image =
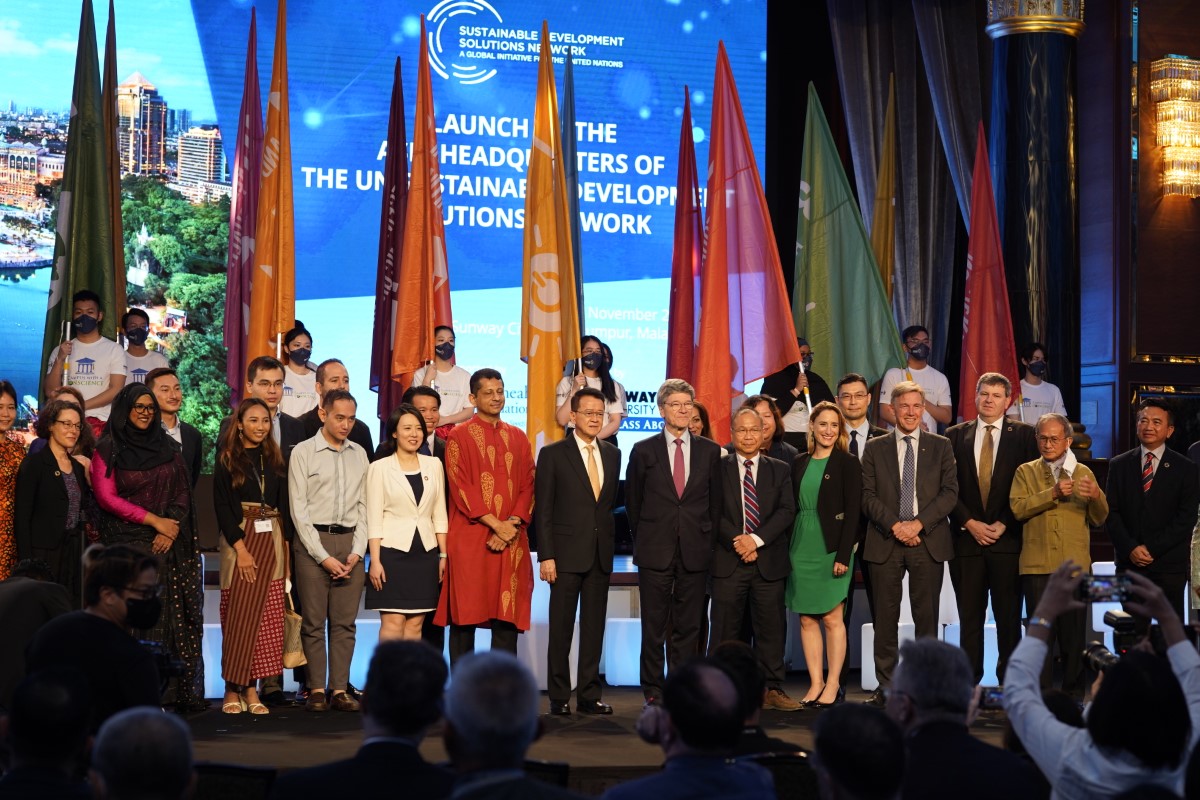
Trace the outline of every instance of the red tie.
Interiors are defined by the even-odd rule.
[[[681,438],[675,438],[674,441],[676,448],[673,459],[673,478],[677,495],[681,498],[684,492],[686,483],[686,477],[684,459]]]
[[[1153,454],[1147,451],[1142,474],[1142,483],[1144,492],[1148,492],[1153,482]]]

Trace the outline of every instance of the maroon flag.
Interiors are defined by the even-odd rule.
[[[227,364],[226,372],[231,391],[231,405],[236,406],[244,395],[244,359],[249,320],[250,287],[255,247],[263,139],[263,124],[256,51],[256,15],[252,7],[245,67],[243,94],[240,108],[234,158],[227,266],[227,292],[223,333]]]
[[[400,270],[407,206],[408,184],[408,162],[403,90],[400,58],[396,58],[388,129],[380,229],[375,306],[370,375],[370,388],[378,393],[377,414],[382,423],[399,404],[405,387],[392,377],[392,361],[397,313],[397,291],[400,281]]]
[[[960,420],[969,421],[977,417],[974,400],[978,378],[985,372],[1000,372],[1012,382],[1014,403],[1021,403],[1017,360],[999,231],[983,122],[979,126],[970,211],[971,215],[964,296],[963,341],[960,374]]]
[[[703,222],[696,165],[689,91],[685,85],[685,103],[681,125],[677,175],[677,190],[670,295],[666,376],[693,382],[699,295],[698,289],[703,255]]]

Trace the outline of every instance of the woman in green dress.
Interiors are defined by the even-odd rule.
[[[793,464],[792,479],[798,510],[790,546],[792,570],[788,580],[786,599],[788,608],[800,614],[802,644],[811,684],[801,703],[819,709],[836,703],[840,677],[847,649],[847,636],[843,618],[843,606],[849,590],[852,573],[852,551],[859,529],[862,480],[859,460],[848,453],[846,423],[837,405],[823,401],[814,406],[810,419],[808,452],[798,455]],[[822,671],[826,645],[828,650],[828,671],[824,678]]]

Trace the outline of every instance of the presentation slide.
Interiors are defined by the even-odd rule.
[[[678,142],[686,86],[690,94],[701,183],[706,172],[710,102],[718,40],[726,45],[760,168],[764,174],[766,0],[647,0],[629,3],[532,0],[447,0],[422,4],[363,0],[290,0],[287,20],[292,146],[296,214],[297,316],[314,334],[313,362],[339,356],[348,366],[362,417],[372,417],[377,403],[367,387],[383,170],[394,59],[402,58],[407,132],[412,137],[421,13],[427,17],[458,363],[469,371],[486,365],[502,370],[508,393],[505,420],[525,426],[525,368],[519,357],[524,197],[542,22],[548,20],[560,100],[567,52],[573,57],[586,332],[604,340],[614,352],[613,374],[628,392],[629,412],[619,439],[623,450],[660,425],[654,397],[664,376]],[[251,5],[248,0],[202,0],[166,4],[152,0],[116,0],[120,87],[152,113],[121,119],[133,133],[162,137],[162,157],[123,158],[123,173],[159,178],[197,206],[227,203]],[[35,394],[53,231],[46,191],[65,148],[79,19],[79,3],[13,5],[0,14],[0,131],[0,160],[32,157],[38,178],[18,185],[0,168],[0,323],[11,346],[0,352],[0,375],[15,381],[21,394]],[[178,269],[189,269],[214,255],[157,215],[127,213],[126,237],[132,297],[152,305],[165,294],[150,290],[173,279],[168,236],[183,250]],[[264,102],[269,88],[276,20],[275,2],[258,2],[258,61]],[[199,142],[216,138],[223,157],[209,157],[205,176],[190,168]],[[96,19],[101,54],[108,9],[97,2]],[[170,316],[164,307],[155,314],[156,325]]]

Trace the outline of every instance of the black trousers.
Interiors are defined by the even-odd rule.
[[[976,683],[981,682],[984,672],[984,628],[989,592],[996,625],[998,651],[997,676],[1002,680],[1008,659],[1021,637],[1021,609],[1022,595],[1018,553],[996,553],[986,548],[981,554],[957,557],[950,562],[950,573],[956,594],[961,630],[960,645],[967,655],[972,667]]]
[[[1168,601],[1179,615],[1182,623],[1186,626],[1189,620],[1189,616],[1187,608],[1187,585],[1189,577],[1186,572],[1170,573],[1151,572],[1134,566],[1128,566],[1125,571],[1138,573],[1151,581],[1163,591]],[[1151,621],[1129,610],[1129,613],[1134,617],[1137,633],[1144,635],[1147,631]]]
[[[475,634],[478,626],[468,625],[457,625],[452,623],[449,627],[449,647],[450,663],[452,668],[461,656],[475,652]],[[491,637],[491,649],[506,651],[514,655],[517,653],[518,630],[513,623],[493,619],[490,623]]]
[[[425,614],[422,629],[422,640],[432,647],[438,652],[442,652],[445,646],[446,634],[445,627],[437,624],[433,621],[435,614],[432,612]]]
[[[1051,648],[1042,669],[1040,684],[1043,691],[1052,688],[1054,660],[1052,654],[1052,645],[1056,640],[1063,662],[1063,677],[1062,690],[1079,700],[1083,698],[1085,686],[1082,652],[1084,648],[1088,609],[1066,611],[1054,621],[1050,635]],[[1048,583],[1049,574],[1027,575],[1021,575],[1022,586],[1026,607],[1032,616]]]
[[[602,696],[599,667],[603,643],[609,586],[609,574],[604,572],[596,562],[591,569],[584,573],[558,571],[555,583],[550,586],[549,613],[549,630],[547,656],[548,676],[548,695],[551,702],[566,704],[571,695],[570,655],[577,609],[580,635],[576,697],[579,704],[596,703]]]
[[[943,564],[933,559],[924,543],[909,547],[897,543],[887,561],[870,565],[872,584],[875,598],[874,633],[874,657],[876,674],[881,688],[890,688],[894,668],[898,660],[898,631],[904,574],[908,572],[910,601],[917,638],[938,636],[939,604],[944,572]]]
[[[861,560],[861,546],[855,555],[856,564],[860,572],[872,622],[874,622],[874,600],[869,575],[868,562]],[[846,627],[848,640],[850,633],[850,622],[853,615],[854,603],[856,592],[856,583],[852,575],[849,585],[848,594],[843,609],[843,619]],[[843,692],[847,684],[850,661],[849,642],[847,640],[847,653],[843,663],[839,684]]]
[[[766,678],[767,688],[780,689],[785,678],[784,657],[786,631],[785,608],[786,578],[771,581],[763,578],[755,564],[738,563],[730,577],[712,577],[712,608],[709,650],[726,640],[740,639],[753,646]],[[743,635],[743,624],[747,609],[752,621],[753,641]]]
[[[673,669],[697,652],[708,571],[691,572],[685,569],[678,551],[670,566],[663,571],[639,567],[639,589],[641,604],[641,628],[640,675],[643,692],[646,697],[661,698],[665,667]],[[668,626],[670,629],[670,643],[666,643]],[[668,651],[664,657],[664,645]]]

